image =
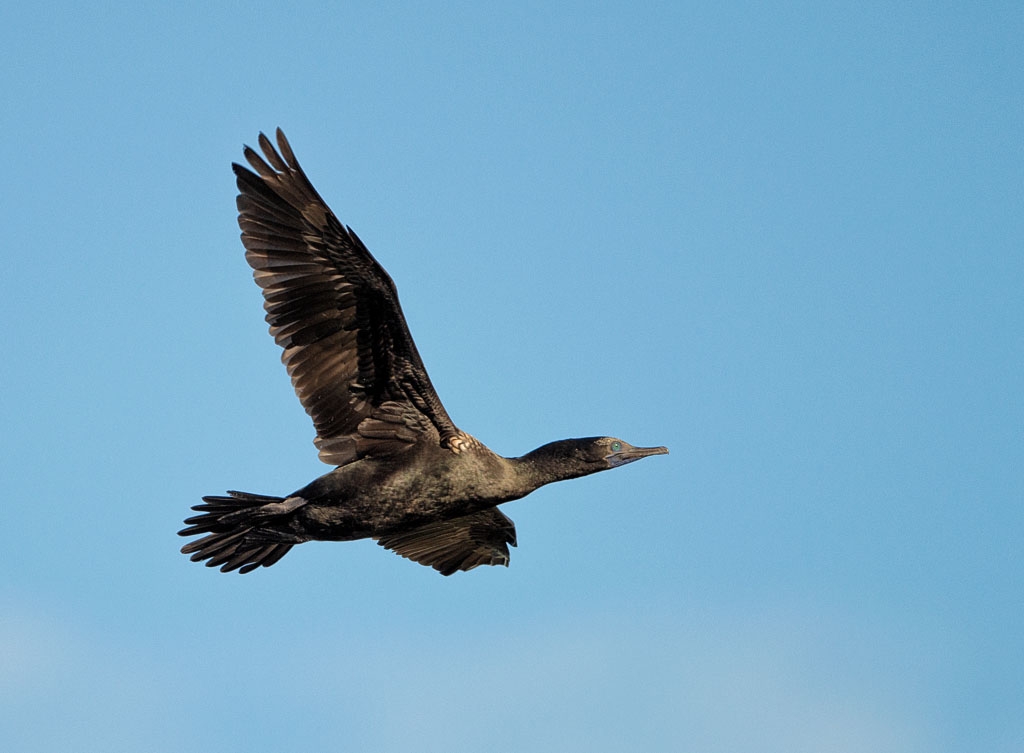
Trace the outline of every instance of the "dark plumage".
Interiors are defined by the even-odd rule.
[[[454,425],[437,396],[406,325],[394,283],[351,229],[341,224],[313,188],[279,128],[277,135],[278,152],[263,133],[258,139],[264,158],[246,146],[244,156],[255,172],[236,164],[239,219],[247,260],[264,295],[267,321],[302,405],[313,419],[320,459],[337,468],[284,498],[236,492],[204,498],[180,535],[205,535],[181,548],[192,560],[243,573],[276,563],[293,545],[312,540],[349,540],[372,537],[385,548],[444,573],[509,562],[508,544],[516,545],[514,523],[496,508],[550,482],[582,476],[667,451],[665,447],[639,448],[610,437],[563,440],[547,444],[519,458],[502,458]]]

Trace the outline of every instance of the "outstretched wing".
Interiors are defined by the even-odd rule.
[[[363,456],[401,451],[425,436],[444,443],[458,432],[436,395],[407,327],[394,283],[351,229],[341,224],[313,187],[299,165],[281,129],[276,130],[278,152],[262,132],[258,140],[265,159],[247,146],[243,153],[255,172],[233,163],[239,191],[237,203],[246,257],[263,292],[270,333],[284,350],[282,357],[300,401],[313,420],[320,460],[338,466]]]
[[[418,563],[432,567],[447,576],[459,570],[469,570],[480,565],[508,565],[510,558],[508,544],[516,545],[515,523],[496,508],[486,510],[451,520],[428,524],[410,531],[375,538],[380,545]]]

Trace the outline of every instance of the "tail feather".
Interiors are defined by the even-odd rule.
[[[241,573],[247,573],[259,567],[269,567],[281,559],[301,538],[272,527],[273,519],[289,514],[306,502],[300,498],[284,498],[230,491],[227,496],[206,496],[202,503],[191,508],[201,514],[185,519],[187,527],[178,533],[183,536],[206,535],[183,546],[180,552],[191,555],[191,561],[204,561],[207,567],[220,567],[222,572],[237,570]]]

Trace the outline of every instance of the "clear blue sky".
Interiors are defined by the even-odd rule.
[[[0,473],[0,749],[19,753],[340,750],[508,751],[1019,752],[1024,746],[1024,13],[1019,3],[516,3],[369,3],[9,4],[0,12],[3,260]],[[279,362],[238,237],[230,161],[279,124],[323,196],[392,273],[430,375],[455,422],[502,454],[519,454],[554,438],[602,434],[671,447],[671,455],[546,489],[505,507],[520,532],[511,566],[443,577],[367,543],[301,545],[273,568],[242,577],[210,571],[178,555],[180,522],[202,495],[233,489],[286,494],[328,469],[317,462],[312,429]]]

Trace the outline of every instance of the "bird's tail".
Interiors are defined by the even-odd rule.
[[[185,519],[187,527],[179,532],[180,536],[207,535],[182,547],[180,552],[191,555],[192,562],[205,560],[208,567],[219,567],[223,573],[238,569],[243,574],[262,566],[267,568],[280,560],[301,538],[275,528],[272,520],[292,512],[306,502],[301,498],[284,498],[229,491],[227,496],[204,496],[202,504],[191,507],[202,514]]]

